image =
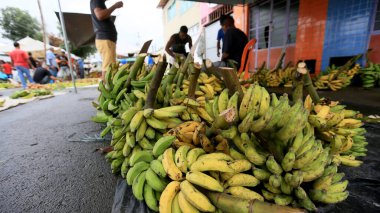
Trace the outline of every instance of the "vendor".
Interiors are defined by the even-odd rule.
[[[172,35],[166,45],[165,49],[168,54],[174,58],[176,54],[180,54],[186,56],[187,56],[188,52],[186,52],[186,48],[185,47],[188,42],[190,50],[192,47],[192,38],[187,34],[188,32],[188,28],[185,26],[181,26],[180,28],[180,32]]]
[[[38,67],[35,72],[33,78],[34,82],[40,84],[47,84],[52,80],[61,80],[61,79],[54,77],[48,69],[50,68],[44,63],[43,65]]]
[[[239,69],[241,61],[241,58],[245,47],[248,42],[248,39],[244,32],[239,29],[235,27],[234,20],[231,16],[225,16],[227,17],[223,17],[222,24],[222,28],[225,33],[223,41],[222,55],[221,59],[222,61],[233,60],[237,63],[237,68]]]

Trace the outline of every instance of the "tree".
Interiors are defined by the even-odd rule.
[[[3,30],[2,36],[11,40],[16,41],[28,36],[35,39],[42,41],[42,35],[39,22],[26,11],[13,7],[7,7],[0,10],[0,25]]]

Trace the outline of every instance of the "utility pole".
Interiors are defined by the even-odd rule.
[[[43,39],[44,47],[44,52],[43,54],[45,59],[46,57],[46,36],[44,19],[41,5],[40,0],[37,0],[38,5],[40,13],[42,28]]]
[[[60,17],[62,31],[64,36],[64,41],[67,53],[69,65],[72,81],[75,93],[77,93],[77,87],[76,89],[75,79],[73,71],[73,68],[71,60],[71,52],[69,48],[67,36],[65,25],[65,23],[62,11],[61,6],[60,0],[58,0],[59,9],[59,13]]]

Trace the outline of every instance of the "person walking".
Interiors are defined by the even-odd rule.
[[[27,88],[27,84],[24,75],[25,74],[28,79],[30,83],[34,83],[34,82],[31,75],[30,76],[29,65],[30,65],[34,68],[31,64],[29,58],[28,54],[24,51],[20,49],[20,44],[17,42],[15,42],[14,45],[15,49],[11,52],[9,53],[10,59],[11,57],[12,64],[16,69],[18,73],[18,75],[22,84],[23,89],[25,89]]]
[[[101,56],[102,60],[102,78],[103,80],[108,66],[116,61],[116,51],[117,33],[116,28],[111,18],[111,14],[117,9],[123,7],[123,2],[119,1],[117,2],[109,8],[106,7],[105,2],[107,0],[91,0],[90,5],[92,21],[94,30],[96,34],[96,47]]]
[[[54,49],[51,47],[50,49],[46,51],[46,63],[49,68],[49,70],[55,78],[56,76],[57,78],[58,69],[57,71],[58,67],[57,69],[58,66],[56,61],[56,57],[54,53]]]

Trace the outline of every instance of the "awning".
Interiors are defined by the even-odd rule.
[[[27,36],[27,37],[24,38],[18,41],[19,44],[21,49],[27,52],[31,52],[44,51],[44,43],[38,40],[36,40]],[[0,51],[5,52],[9,52],[13,50],[14,50],[14,48],[13,44],[0,44]],[[59,48],[48,45],[46,45],[46,47],[47,49],[51,47],[52,47],[55,49],[59,49]]]
[[[257,2],[259,0],[181,0],[184,1],[188,1],[201,2],[208,3],[223,4],[230,5],[245,4]],[[160,1],[157,7],[161,8],[165,6],[167,4],[168,0],[160,0]]]
[[[76,47],[91,45],[95,43],[95,35],[90,14],[72,13],[63,13],[68,40]],[[115,21],[116,17],[117,16],[111,16],[112,20]],[[59,20],[59,12],[55,12]]]
[[[204,2],[207,3],[224,4],[233,5],[241,4],[245,4],[257,2],[257,0],[182,0],[185,1]]]

